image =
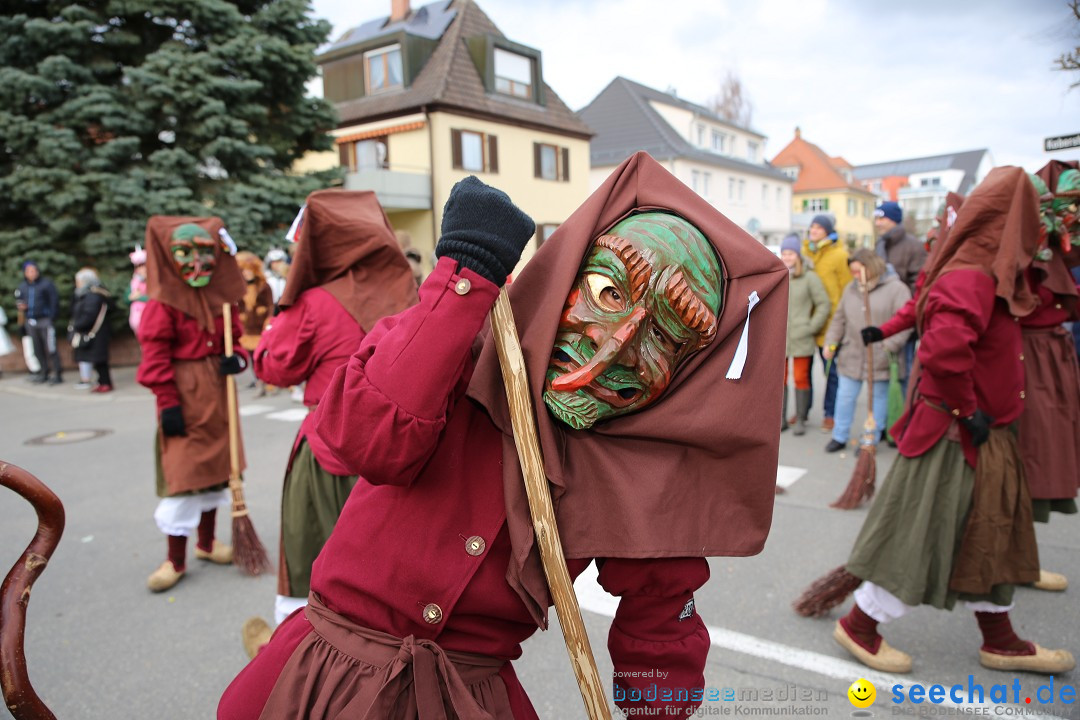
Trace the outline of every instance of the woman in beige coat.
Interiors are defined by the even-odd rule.
[[[831,439],[825,448],[826,452],[836,452],[846,447],[854,418],[856,402],[867,373],[866,355],[860,333],[867,325],[860,277],[864,269],[869,290],[871,325],[878,326],[896,313],[911,297],[910,290],[872,249],[860,249],[854,253],[849,263],[854,280],[845,287],[825,338],[824,356],[827,361],[837,356],[837,369],[839,378],[834,426]],[[879,345],[887,352],[875,352],[872,382],[874,418],[879,431],[885,428],[887,415],[889,372],[889,353],[898,353],[900,376],[906,378],[907,370],[901,350],[911,333],[910,329],[889,337]],[[837,347],[848,346],[848,351],[837,355]],[[874,438],[876,445],[880,432]]]

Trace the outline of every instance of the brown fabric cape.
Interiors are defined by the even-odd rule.
[[[293,305],[305,290],[321,286],[337,299],[366,333],[383,317],[395,314],[417,303],[417,289],[409,264],[399,246],[393,229],[373,191],[320,190],[309,195],[296,239],[297,245],[284,290],[278,305],[283,308]]]
[[[997,296],[1007,302],[1013,315],[1021,317],[1029,315],[1036,308],[1037,300],[1022,275],[1039,247],[1038,194],[1023,169],[1012,166],[994,168],[964,201],[958,212],[956,222],[933,255],[916,308],[918,326],[921,332],[923,313],[930,290],[941,275],[957,269],[974,269],[991,275],[995,280]]]
[[[195,318],[204,330],[213,333],[215,317],[221,316],[223,303],[239,303],[243,297],[246,284],[233,256],[221,244],[219,232],[224,226],[223,221],[216,217],[191,217],[154,215],[148,219],[145,238],[148,297],[175,308]],[[217,244],[216,266],[208,285],[202,288],[193,288],[184,281],[177,270],[170,247],[172,234],[181,224],[196,224],[207,231]]]
[[[568,558],[619,557],[751,556],[762,550],[771,522],[778,454],[782,384],[786,336],[788,271],[779,259],[641,151],[625,161],[545,243],[508,289],[524,354],[546,470],[551,487],[563,547]],[[541,397],[562,309],[592,241],[636,209],[672,210],[692,223],[706,235],[720,258],[724,277],[723,300],[715,341],[680,368],[662,398],[640,412],[605,421],[586,431],[575,431],[553,418]],[[503,434],[504,491],[513,553],[506,577],[541,625],[545,626],[548,594],[534,540],[498,359],[489,329],[467,394],[484,406]],[[748,297],[753,290],[762,299],[751,315],[747,359],[741,380],[725,380],[747,319]]]
[[[1073,312],[1079,299],[1075,282],[1068,268],[1080,261],[1080,252],[1077,248],[1079,237],[1074,242],[1072,251],[1067,259],[1063,255],[1059,244],[1051,243],[1053,255],[1050,261],[1044,262],[1036,260],[1033,264],[1036,270],[1041,273],[1040,283],[1054,294],[1062,297],[1067,310]],[[1061,173],[1070,169],[1080,169],[1080,162],[1052,160],[1035,174],[1041,178],[1051,192],[1055,192]]]

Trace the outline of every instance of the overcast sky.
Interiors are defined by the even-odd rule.
[[[803,137],[855,165],[988,147],[997,165],[1018,164],[1032,172],[1050,159],[1077,159],[1080,149],[1043,153],[1043,137],[1080,133],[1080,88],[1068,89],[1080,76],[1052,70],[1054,58],[1080,44],[1080,31],[1065,0],[911,0],[887,3],[841,0],[480,0],[478,4],[509,39],[541,50],[545,80],[573,110],[580,110],[618,74],[663,91],[673,86],[681,98],[704,104],[717,93],[728,69],[738,74],[753,105],[752,127],[768,136],[767,155],[770,159],[792,139],[794,127],[801,126]],[[333,22],[332,40],[357,24],[389,14],[390,0],[313,0],[315,15]],[[414,9],[427,3],[412,0]]]

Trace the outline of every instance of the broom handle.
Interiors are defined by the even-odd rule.
[[[232,375],[227,375],[226,380],[230,465],[230,476],[229,485],[232,495],[232,518],[245,517],[248,513],[240,480],[239,459],[239,430],[237,420],[237,400],[235,380]],[[225,302],[222,307],[223,311],[224,337],[225,352],[226,356],[233,356],[232,311],[231,304]]]
[[[523,472],[530,511],[544,570],[582,697],[590,720],[611,720],[609,710],[571,579],[568,572],[554,513],[534,419],[525,366],[511,306],[505,288],[502,288],[491,314],[492,329],[506,390],[516,448]]]
[[[866,347],[868,367],[867,389],[868,415],[867,425],[873,421],[873,397],[874,393],[873,386],[874,363],[873,358],[873,343],[867,343]],[[869,292],[866,282],[866,271],[865,267],[860,267],[860,275],[864,305],[864,310],[866,327],[870,327],[872,323],[869,294]]]

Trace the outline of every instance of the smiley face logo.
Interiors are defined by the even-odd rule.
[[[860,708],[866,708],[872,705],[876,698],[876,689],[872,683],[865,679],[861,678],[852,683],[848,690],[848,697],[853,706]]]

